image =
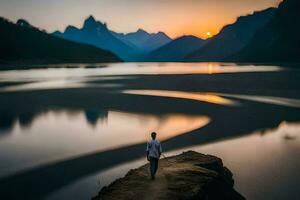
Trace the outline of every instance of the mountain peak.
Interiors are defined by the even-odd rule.
[[[137,33],[144,33],[148,34],[146,31],[140,28],[137,30]]]
[[[66,27],[65,32],[65,33],[68,32],[76,31],[79,29],[74,26],[70,25]]]
[[[83,29],[94,30],[101,28],[103,28],[107,29],[107,27],[106,23],[103,23],[99,21],[95,21],[97,20],[91,15],[84,21]]]
[[[29,22],[24,19],[19,19],[18,21],[17,19],[16,25],[24,27],[32,28],[33,27]]]
[[[96,21],[93,15],[91,15],[84,21],[89,22],[97,23],[96,22]]]
[[[165,33],[161,31],[160,31],[155,35],[158,37],[162,37],[168,39],[166,40],[171,40],[171,38]]]
[[[164,32],[160,31],[156,33],[158,34],[156,35],[160,35],[167,36]]]

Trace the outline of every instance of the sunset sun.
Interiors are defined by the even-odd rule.
[[[206,32],[206,35],[208,38],[212,36],[211,33],[212,32]]]

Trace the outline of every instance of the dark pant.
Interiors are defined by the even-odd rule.
[[[151,177],[154,178],[158,167],[158,159],[153,157],[150,157],[150,169]]]

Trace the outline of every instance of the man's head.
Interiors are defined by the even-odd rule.
[[[152,139],[155,140],[156,138],[156,134],[157,136],[156,132],[152,132],[151,135]]]

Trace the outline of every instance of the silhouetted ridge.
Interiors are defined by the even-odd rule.
[[[151,52],[146,56],[144,58],[140,58],[143,60],[150,61],[159,61],[163,62],[172,61],[181,61],[190,53],[200,48],[207,43],[207,41],[194,36],[181,36],[183,37],[176,38],[176,39],[157,49]]]
[[[5,63],[9,62],[26,63],[52,63],[63,62],[74,63],[83,62],[87,63],[98,62],[108,62],[121,61],[116,56],[111,53],[92,46],[75,43],[55,37],[32,27],[29,23],[20,19],[16,25],[0,17],[0,61]]]
[[[280,5],[271,21],[264,26],[256,32],[253,38],[245,48],[235,55],[227,59],[229,60],[233,60],[251,62],[300,62],[300,55],[299,57],[300,50],[300,11],[300,0],[284,0]]]
[[[65,32],[67,32],[78,31],[79,29],[73,26],[67,26]]]
[[[103,29],[102,28],[107,30],[107,27],[105,23],[101,23],[100,21],[96,21],[94,17],[92,16],[91,16],[87,18],[84,23],[83,28],[84,29],[91,31],[99,31],[99,29]]]
[[[173,40],[163,32],[153,33],[149,33],[142,29],[139,29],[135,32],[125,34],[123,33],[118,33],[111,31],[113,35],[127,44],[134,47],[134,48],[138,50],[140,54],[144,54],[149,53],[149,52],[159,48]]]
[[[34,28],[29,22],[23,19],[19,19],[18,21],[17,19],[16,25],[29,28]]]
[[[56,32],[51,33],[56,36],[59,36],[63,33],[59,31],[54,31]]]
[[[139,29],[138,28],[137,33],[148,33],[146,31],[142,29]]]
[[[85,23],[96,23],[96,21],[93,15],[90,15],[85,21]]]
[[[192,53],[186,57],[187,60],[192,61],[220,61],[238,52],[247,45],[252,38],[255,32],[269,22],[273,16],[275,12],[276,8],[270,8],[265,10],[257,12],[247,16],[243,16],[238,18],[235,23],[226,26],[221,30],[219,34],[212,38],[209,43],[208,43],[201,48]]]

